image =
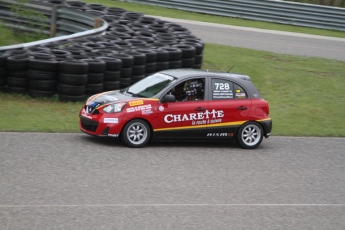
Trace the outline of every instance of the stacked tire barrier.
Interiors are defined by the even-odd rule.
[[[177,24],[144,15],[140,13],[130,12],[120,8],[108,8],[99,4],[88,4],[76,1],[51,0],[47,3],[57,4],[83,12],[91,13],[100,17],[107,22],[109,26],[106,32],[101,35],[69,39],[57,42],[53,42],[12,50],[0,52],[0,89],[5,92],[12,93],[28,94],[34,97],[49,97],[58,94],[60,101],[84,101],[87,96],[105,91],[114,90],[127,87],[153,73],[166,69],[189,68],[201,69],[202,64],[204,44],[200,39],[191,34],[189,30]]]

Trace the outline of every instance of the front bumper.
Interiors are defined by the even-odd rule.
[[[103,136],[114,137],[118,137],[121,131],[120,123],[118,122],[119,118],[105,118],[102,116],[98,115],[97,117],[93,117],[89,116],[87,117],[80,114],[79,118],[79,126],[81,131],[87,134],[95,136]],[[109,122],[109,119],[112,119],[113,122]]]

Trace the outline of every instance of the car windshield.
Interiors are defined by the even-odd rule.
[[[175,80],[175,78],[171,76],[161,73],[156,73],[152,75],[147,77],[140,81],[129,87],[126,92],[131,95],[137,97],[144,97],[148,98],[153,96],[160,92],[163,89]]]

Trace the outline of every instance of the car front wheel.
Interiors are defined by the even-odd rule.
[[[135,147],[137,148],[142,147],[147,144],[150,138],[150,129],[148,125],[145,121],[137,119],[136,119],[127,123],[124,128],[122,134],[122,139],[127,146],[131,147]]]
[[[237,137],[237,141],[239,145],[243,148],[248,149],[253,149],[259,146],[261,143],[263,139],[263,134],[262,127],[256,122],[247,122],[240,127]]]

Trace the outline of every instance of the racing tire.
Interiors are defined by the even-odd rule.
[[[26,73],[28,78],[30,79],[41,80],[53,80],[57,79],[57,72],[47,71],[36,70],[28,69]]]
[[[132,76],[132,71],[133,71],[132,67],[128,68],[122,68],[121,71],[120,80],[123,78],[131,78]]]
[[[103,90],[104,84],[102,83],[96,83],[92,84],[87,84],[86,87],[86,93],[87,95],[91,95],[103,92]]]
[[[157,72],[163,70],[169,69],[169,64],[171,63],[167,62],[157,62],[156,65],[157,63],[156,68],[156,70]]]
[[[129,55],[133,57],[133,66],[138,66],[147,64],[146,63],[146,54],[133,51],[127,51],[123,53]]]
[[[57,80],[39,80],[31,79],[30,81],[29,79],[29,84],[28,86],[30,90],[48,91],[55,91],[57,87]]]
[[[121,78],[120,83],[120,87],[121,89],[126,88],[132,84],[132,79],[130,78]]]
[[[182,50],[178,48],[170,47],[165,47],[167,48],[163,48],[161,49],[169,52],[169,61],[178,61],[182,59]]]
[[[146,65],[146,69],[145,67],[146,71],[145,74],[148,75],[149,75],[156,72],[157,68],[157,63],[155,62],[153,63],[147,63]]]
[[[104,79],[104,75],[106,74],[103,73],[89,73],[88,76],[88,83],[92,84],[103,83]]]
[[[104,57],[100,56],[102,57],[96,57],[96,60],[101,60],[105,62],[105,71],[119,71],[121,69],[122,65],[122,60],[118,58],[112,56]]]
[[[122,60],[122,66],[120,67],[125,68],[131,68],[133,66],[134,60],[133,56],[127,54],[119,53],[116,53],[109,55],[110,57],[117,58]]]
[[[144,75],[146,72],[146,65],[137,65],[139,66],[134,65],[132,68],[132,74],[133,76]]]
[[[176,61],[170,61],[169,64],[169,69],[177,69],[182,68],[182,61],[180,60]]]
[[[236,137],[237,142],[240,146],[241,147],[245,149],[253,149],[259,146],[261,143],[263,139],[263,130],[260,124],[259,123],[250,121],[251,122],[247,122],[241,126],[237,134],[237,139]]]
[[[30,57],[28,57],[24,55],[21,55],[17,56],[9,56],[7,59],[6,65],[9,70],[20,71],[26,71],[28,68],[28,64]]]
[[[49,98],[53,97],[56,93],[56,91],[51,91],[35,90],[29,89],[29,95],[33,98]]]
[[[77,96],[84,95],[86,91],[86,87],[85,85],[81,86],[77,86],[64,84],[58,83],[57,88],[59,94],[64,95],[73,96]]]
[[[0,67],[0,77],[6,77],[8,74],[7,68],[5,67]]]
[[[59,73],[58,79],[59,83],[65,84],[68,85],[72,85],[79,86],[86,85],[86,84],[88,81],[88,75],[86,74],[73,74]]]
[[[5,51],[5,53],[9,54],[11,56],[23,55],[27,55],[28,53],[28,51],[24,49],[18,48],[20,49],[14,49]]]
[[[157,54],[154,50],[146,49],[139,49],[135,51],[141,53],[142,53],[146,55],[146,64],[149,63],[155,63],[157,58]]]
[[[195,69],[201,69],[202,68],[202,64],[194,64],[192,68]]]
[[[5,77],[1,77],[0,75],[0,87],[2,87],[6,85],[7,83],[7,78]]]
[[[120,81],[104,81],[103,86],[103,91],[107,91],[116,90],[120,89]]]
[[[106,66],[106,62],[100,59],[93,59],[89,58],[91,59],[82,59],[82,61],[84,61],[88,63],[89,64],[88,73],[103,73],[105,70]]]
[[[181,49],[182,53],[182,59],[187,59],[194,58],[194,57],[196,54],[196,48],[193,46],[185,44],[181,43],[183,44],[179,44],[172,46],[180,49]]]
[[[55,58],[59,59],[66,58],[70,57],[72,55],[71,52],[67,51],[68,50],[58,49],[51,49],[50,52],[52,54],[56,57]]]
[[[28,79],[26,78],[21,78],[11,77],[7,77],[7,83],[8,87],[12,87],[27,88],[28,84]]]
[[[181,41],[183,42],[182,44],[190,45],[195,47],[196,51],[195,55],[201,55],[203,54],[204,44],[196,41],[192,42],[193,41]]]
[[[128,146],[134,148],[139,148],[144,146],[149,142],[151,134],[151,131],[149,125],[144,121],[139,119],[136,119],[129,121],[123,128],[121,136],[124,143]]]
[[[48,52],[31,52],[30,55],[34,57],[36,59],[51,60],[55,59],[55,55],[51,54]]]
[[[8,93],[18,94],[27,95],[28,93],[28,89],[26,86],[25,88],[21,87],[11,87],[9,86],[5,88],[5,92]]]
[[[202,64],[203,57],[202,53],[201,55],[196,55],[195,58],[195,64],[200,65],[198,64]]]
[[[25,71],[20,70],[20,71],[9,70],[8,72],[8,76],[10,77],[19,78],[27,78],[27,71],[23,70]]]
[[[67,95],[59,94],[59,101],[66,102],[81,102],[86,101],[86,97],[88,96],[84,95]]]
[[[5,67],[6,65],[7,58],[9,57],[9,54],[5,53],[0,53],[0,67]]]
[[[169,61],[169,52],[165,50],[157,49],[156,52],[157,53],[156,60],[158,62],[165,62]]]
[[[131,84],[133,84],[145,78],[147,76],[145,75],[138,75],[136,76],[132,76],[131,80]]]
[[[56,72],[58,69],[59,62],[57,60],[41,59],[30,59],[28,65],[28,69],[40,71],[52,72]]]
[[[187,59],[182,59],[182,68],[192,68],[194,66],[195,62],[195,58],[189,58]]]
[[[119,71],[105,71],[104,74],[104,81],[119,81],[121,76],[121,72]]]
[[[90,57],[85,54],[81,54],[79,55],[72,55],[72,58],[78,60],[84,60],[88,58],[88,57]]]
[[[88,63],[84,61],[75,59],[71,60],[62,60],[59,64],[59,69],[60,73],[73,74],[87,74],[88,72]]]

